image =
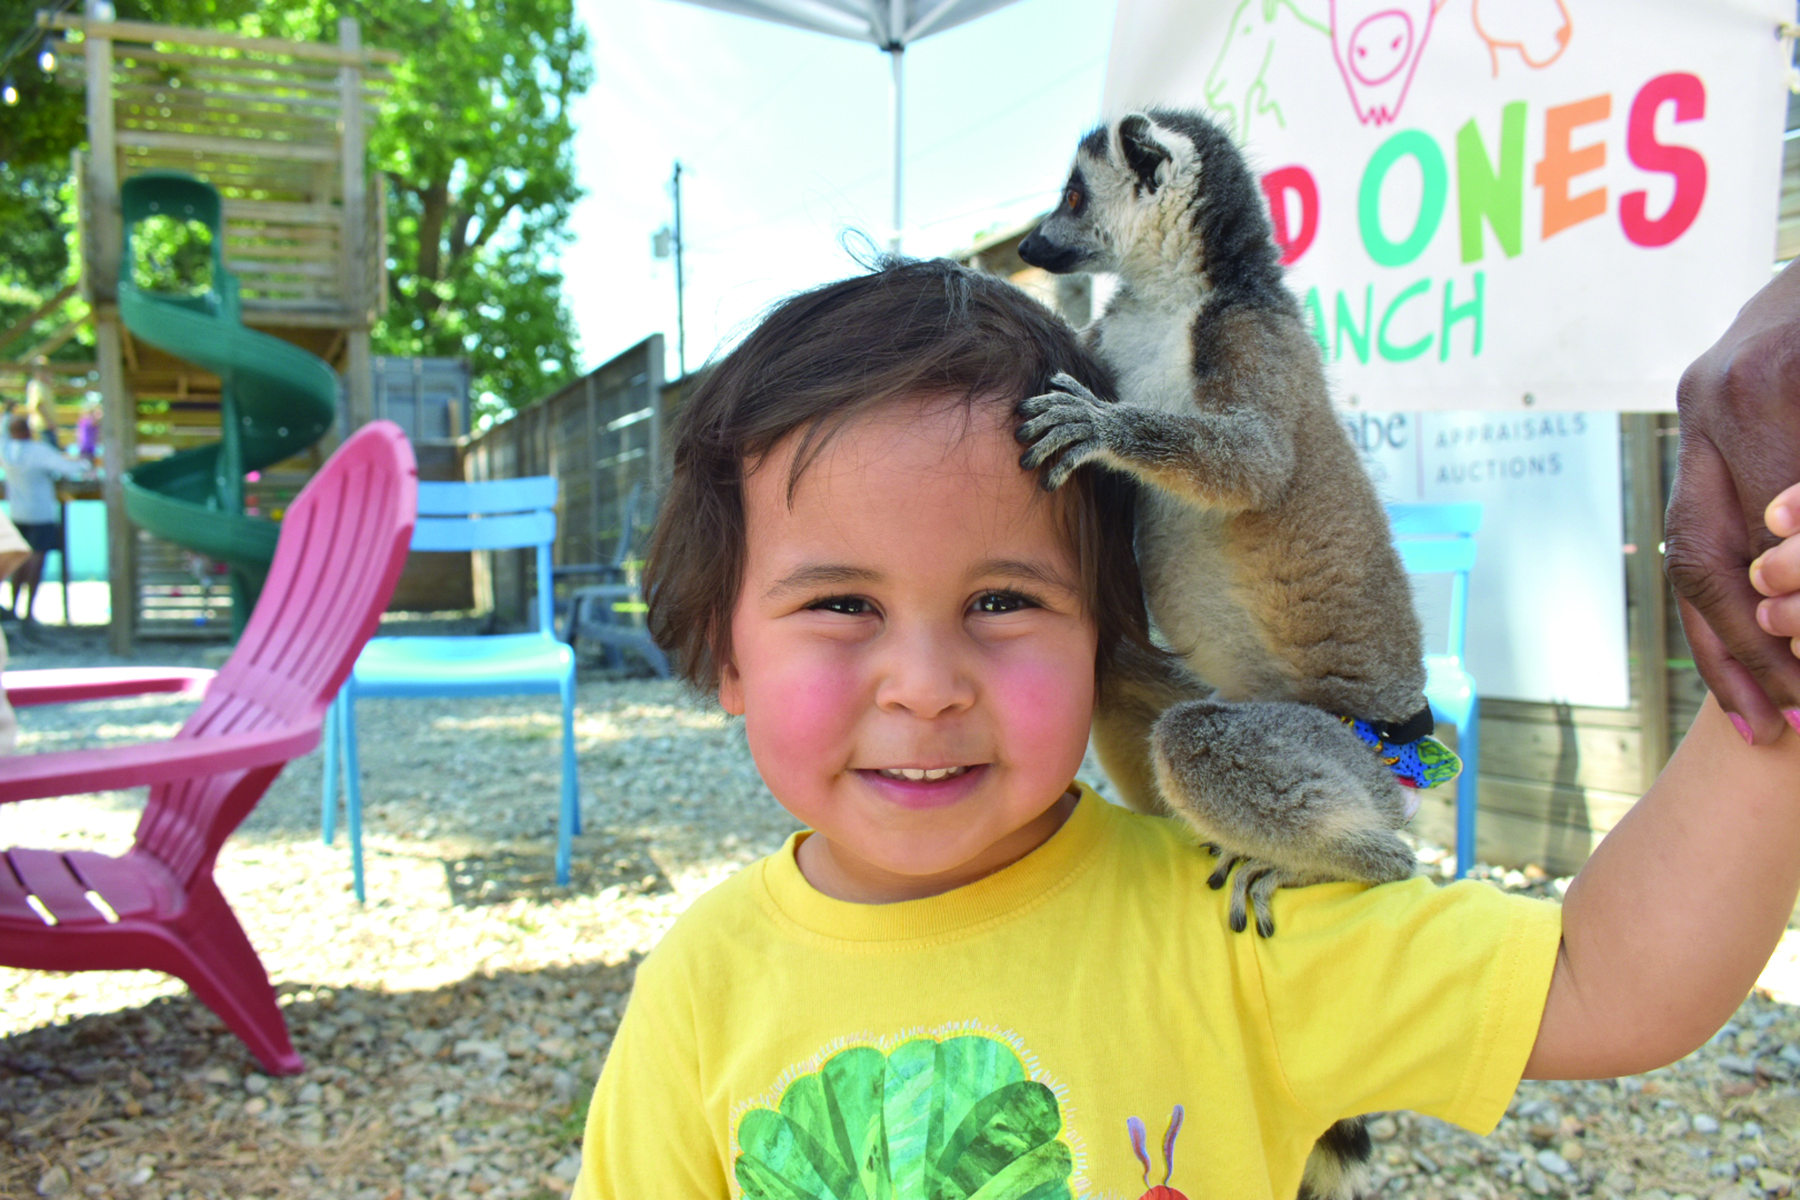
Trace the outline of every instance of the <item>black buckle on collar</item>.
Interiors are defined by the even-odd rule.
[[[1432,734],[1435,727],[1435,721],[1429,704],[1404,721],[1398,722],[1365,721],[1388,745],[1408,745]]]

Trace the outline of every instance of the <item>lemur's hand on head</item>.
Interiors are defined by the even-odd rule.
[[[1769,634],[1790,639],[1790,646],[1796,656],[1800,656],[1800,483],[1775,496],[1766,510],[1765,519],[1769,531],[1783,541],[1756,559],[1750,567],[1750,583],[1764,598],[1757,605],[1757,623]]]
[[[1021,455],[1020,465],[1029,472],[1048,466],[1041,478],[1045,491],[1056,491],[1074,470],[1085,462],[1105,457],[1109,449],[1108,428],[1117,419],[1118,409],[1105,403],[1071,375],[1061,371],[1050,380],[1055,390],[1022,400],[1015,411],[1023,420],[1014,437],[1029,448]]]

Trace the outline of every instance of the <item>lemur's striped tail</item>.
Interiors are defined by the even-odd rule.
[[[1307,1160],[1297,1200],[1360,1200],[1371,1181],[1373,1148],[1364,1116],[1337,1121],[1319,1138]]]

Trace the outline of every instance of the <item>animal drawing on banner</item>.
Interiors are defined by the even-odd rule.
[[[1238,0],[1204,83],[1205,109],[1241,144],[1251,143],[1255,128],[1287,127],[1286,105],[1278,92],[1278,76],[1293,77],[1295,67],[1277,71],[1277,59],[1311,60],[1327,42],[1358,122],[1379,127],[1397,122],[1428,43],[1448,0]],[[1567,0],[1471,0],[1468,10],[1474,32],[1485,47],[1496,78],[1504,55],[1514,52],[1529,69],[1542,70],[1560,59],[1572,40],[1574,27]]]
[[[1226,29],[1225,37],[1204,84],[1207,109],[1243,144],[1252,140],[1252,124],[1271,120],[1279,127],[1286,128],[1286,119],[1280,101],[1273,93],[1270,78],[1277,54],[1285,44],[1291,53],[1296,39],[1309,43],[1330,32],[1324,0],[1240,0]]]
[[[1445,0],[1331,0],[1330,26],[1333,53],[1352,100],[1358,118],[1363,124],[1382,125],[1396,121],[1432,29],[1434,15]]]
[[[1019,407],[1022,461],[1052,491],[1084,464],[1127,473],[1138,483],[1137,551],[1149,614],[1173,656],[1123,652],[1103,682],[1093,735],[1103,768],[1134,809],[1177,812],[1220,854],[1210,885],[1232,884],[1228,920],[1241,933],[1253,912],[1260,936],[1276,932],[1269,905],[1276,888],[1334,880],[1393,881],[1412,875],[1416,858],[1398,833],[1417,806],[1409,789],[1454,779],[1460,763],[1432,734],[1419,621],[1381,503],[1330,403],[1321,355],[1284,280],[1261,189],[1229,135],[1199,113],[1154,110],[1129,114],[1083,137],[1060,203],[1018,247],[1024,261],[1055,273],[1115,271],[1119,287],[1085,338],[1116,378],[1118,398],[1099,396],[1065,373]],[[1301,1195],[1326,1200],[1355,1197],[1370,1151],[1366,1128],[1354,1119],[1334,1125],[1313,1149]]]
[[[1473,0],[1472,17],[1476,31],[1487,45],[1495,77],[1499,76],[1502,50],[1515,50],[1527,67],[1541,70],[1556,61],[1567,48],[1573,36],[1573,22],[1564,0]]]

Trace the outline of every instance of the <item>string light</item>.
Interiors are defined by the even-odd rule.
[[[77,0],[53,0],[47,12],[39,12],[39,22],[21,29],[16,37],[0,51],[0,71],[7,71],[15,61],[35,47],[41,47],[35,61],[46,75],[54,72],[58,62],[52,45],[46,41],[43,29],[53,22],[44,19],[54,17],[72,8]],[[0,86],[0,102],[7,106],[16,106],[20,101],[20,92],[9,72]],[[109,10],[98,17],[103,20],[111,20],[110,5],[104,0],[95,0],[96,4]]]

